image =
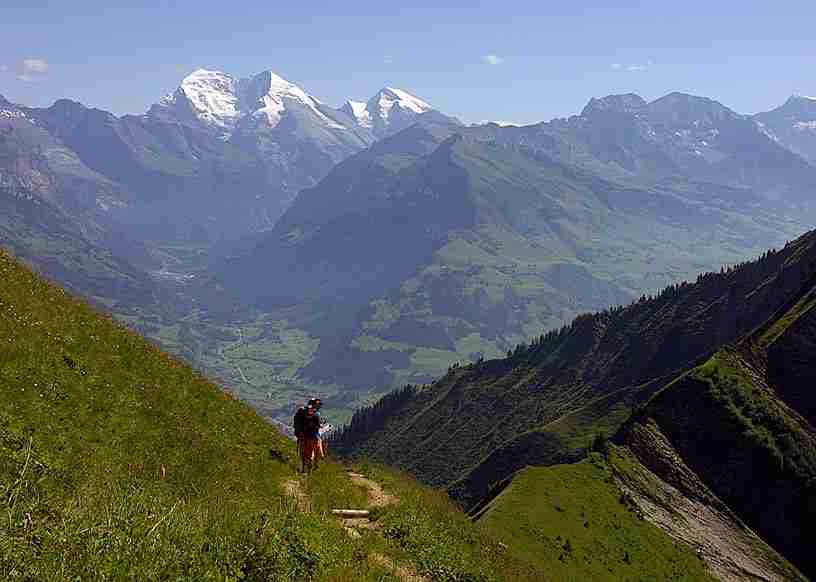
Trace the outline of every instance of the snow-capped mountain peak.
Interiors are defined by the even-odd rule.
[[[412,124],[417,116],[435,110],[432,106],[423,100],[401,89],[386,86],[366,102],[348,101],[342,106],[341,110],[356,120],[358,126],[371,130],[376,137],[383,137],[400,130]]]
[[[222,72],[203,69],[198,69],[183,79],[180,89],[190,101],[198,115],[214,125],[224,127],[231,127],[239,114],[238,99],[236,93],[236,82],[234,78]]]
[[[259,121],[269,128],[273,128],[280,122],[288,103],[293,106],[307,109],[317,122],[333,129],[345,129],[321,111],[321,102],[307,93],[303,89],[271,71],[265,71],[249,78],[237,78],[223,72],[201,68],[194,71],[185,77],[176,91],[162,99],[147,114],[173,118],[182,122],[201,126],[219,133],[225,138],[229,137],[242,119],[250,117]]]
[[[318,100],[306,93],[303,89],[271,71],[265,71],[249,79],[242,80],[240,88],[245,100],[251,101],[266,98],[281,100],[285,98],[294,99],[306,105],[313,107],[319,104]],[[252,103],[246,104],[251,107]]]
[[[325,124],[338,130],[344,128],[319,111],[320,101],[308,94],[303,89],[271,71],[265,71],[249,79],[241,80],[239,87],[239,95],[241,99],[241,109],[247,113],[251,113],[255,117],[264,117],[269,127],[275,127],[279,122],[286,108],[286,100],[292,100],[305,107]]]
[[[367,128],[371,128],[372,124],[370,114],[367,109],[367,104],[364,102],[349,100],[339,109],[357,120],[358,125]]]
[[[0,119],[26,119],[27,117],[23,111],[21,111],[19,107],[5,99],[1,94],[0,97]]]
[[[349,100],[338,110],[331,109],[297,85],[270,70],[245,78],[240,78],[221,71],[201,68],[185,76],[178,88],[150,108],[147,117],[197,128],[216,135],[223,140],[241,140],[271,130],[315,136],[327,142],[352,140],[356,147],[397,132],[417,122],[417,117],[431,114],[432,119],[459,122],[438,112],[427,102],[404,90],[392,87],[384,87],[366,102]],[[284,118],[292,122],[281,125]],[[264,138],[263,143],[273,143]]]
[[[387,119],[391,111],[395,106],[402,109],[409,110],[417,114],[420,114],[432,110],[432,107],[426,102],[403,90],[390,87],[385,87],[371,100],[376,102],[379,116],[384,119]]]
[[[235,125],[240,116],[237,89],[238,81],[224,72],[200,68],[185,76],[180,85],[174,92],[163,97],[147,114],[160,115],[169,114],[183,122],[196,122],[220,132],[229,132]]]

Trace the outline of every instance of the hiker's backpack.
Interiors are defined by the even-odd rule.
[[[300,437],[303,431],[306,417],[306,411],[305,407],[300,407],[297,411],[294,416],[293,421],[294,432],[296,437]]]

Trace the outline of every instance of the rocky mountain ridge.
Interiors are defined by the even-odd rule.
[[[769,135],[773,139],[782,143],[787,147],[812,163],[816,163],[816,98],[798,95],[793,95],[782,105],[771,111],[757,114],[753,117]]]

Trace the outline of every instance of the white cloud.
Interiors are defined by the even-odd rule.
[[[611,69],[616,71],[629,72],[641,72],[646,70],[653,65],[653,61],[650,60],[645,63],[634,63],[630,64],[614,63],[610,65]]]
[[[504,59],[495,54],[491,53],[483,57],[484,62],[490,65],[498,65],[503,63]]]
[[[384,64],[392,64],[394,61],[394,59],[392,55],[384,55],[383,60]]]
[[[513,126],[519,127],[521,124],[515,122],[504,120],[483,119],[479,123],[479,125],[485,125],[483,124],[493,123],[502,127]]]
[[[15,67],[16,77],[20,81],[31,82],[37,81],[43,78],[49,70],[49,64],[46,60],[37,58],[22,58]]]
[[[48,62],[43,59],[23,59],[21,62],[22,73],[44,74],[48,72],[49,66]]]

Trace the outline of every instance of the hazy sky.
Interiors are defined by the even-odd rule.
[[[0,18],[0,93],[13,101],[42,106],[64,96],[117,113],[139,113],[177,85],[184,74],[198,67],[215,68],[241,76],[271,69],[325,102],[338,107],[347,98],[365,100],[385,84],[410,90],[441,110],[471,122],[486,120],[533,122],[578,113],[589,97],[631,91],[651,99],[676,90],[711,97],[746,114],[773,108],[794,92],[816,95],[816,1],[692,1],[470,2],[402,0],[324,2],[235,0],[218,2],[87,0],[59,1],[5,0]]]

